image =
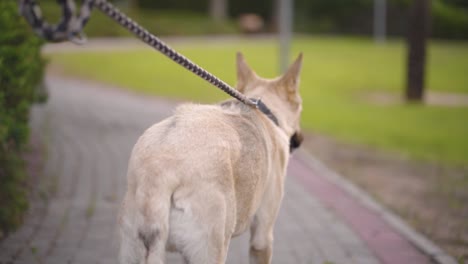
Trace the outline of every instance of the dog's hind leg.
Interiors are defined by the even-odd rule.
[[[120,256],[119,256],[121,264],[160,264],[164,263],[164,257],[165,243],[159,239],[159,232],[156,230],[146,230],[144,231],[140,230],[136,236],[128,234],[122,236],[121,240],[120,249]]]
[[[148,199],[144,204],[142,213],[134,210],[132,213],[123,214],[120,229],[121,234],[120,255],[120,264],[164,264],[165,251],[169,228],[168,225],[170,202],[170,198],[162,199],[167,196],[160,194],[160,196],[152,200]]]
[[[230,239],[233,231],[233,227],[228,219],[232,219],[227,211],[226,199],[224,195],[219,192],[212,189],[208,190],[200,188],[197,191],[179,199],[175,198],[175,208],[171,210],[170,225],[170,237],[169,241],[175,244],[184,257],[187,263],[192,264],[220,264],[225,263]]]

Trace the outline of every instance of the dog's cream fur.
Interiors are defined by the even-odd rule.
[[[237,89],[249,97],[260,98],[271,110],[278,120],[278,126],[263,113],[236,101],[228,101],[219,105],[197,105],[189,104],[178,107],[174,115],[146,130],[134,147],[129,163],[127,179],[128,183],[127,190],[122,206],[120,220],[121,245],[120,250],[120,264],[163,263],[166,248],[180,252],[188,263],[197,264],[225,263],[231,237],[241,234],[250,227],[251,237],[250,255],[251,263],[271,263],[273,229],[282,198],[284,181],[290,148],[290,138],[299,131],[299,122],[302,104],[298,91],[299,75],[302,63],[302,54],[283,76],[272,80],[260,78],[247,66],[242,55],[238,54],[237,62],[238,80]]]

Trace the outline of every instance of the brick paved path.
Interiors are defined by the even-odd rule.
[[[34,109],[32,116],[33,133],[41,136],[48,146],[46,153],[47,159],[43,177],[37,187],[41,195],[34,202],[23,227],[0,244],[0,263],[116,263],[116,219],[117,209],[125,189],[125,174],[130,151],[138,136],[149,126],[170,114],[173,104],[153,99],[149,99],[106,88],[95,84],[58,78],[49,76],[47,81],[50,89],[49,104]],[[349,264],[394,263],[430,263],[428,258],[420,253],[406,241],[398,248],[384,248],[399,235],[382,231],[381,222],[370,219],[368,213],[364,217],[364,226],[359,224],[360,209],[341,194],[342,190],[331,187],[314,175],[313,168],[301,159],[295,158],[292,163],[286,185],[286,194],[276,227],[273,263],[341,263]],[[227,263],[248,263],[248,235],[232,240]],[[340,204],[355,211],[351,221],[335,206]],[[169,254],[168,263],[182,263],[180,256]],[[387,251],[402,258],[385,258]],[[335,192],[338,200],[333,200]],[[379,248],[373,247],[376,242]],[[368,230],[365,225],[370,225]]]

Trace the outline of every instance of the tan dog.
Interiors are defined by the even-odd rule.
[[[121,211],[120,228],[121,237],[120,260],[121,264],[163,263],[166,248],[180,252],[189,264],[211,264],[225,262],[231,237],[239,235],[250,227],[251,235],[250,255],[251,263],[271,263],[274,225],[282,198],[287,164],[291,148],[297,147],[302,139],[298,136],[300,115],[302,108],[301,99],[298,92],[299,75],[302,63],[302,54],[283,76],[272,80],[260,78],[246,64],[241,54],[237,56],[238,81],[237,89],[251,98],[260,98],[271,111],[269,116],[260,111],[233,100],[217,105],[183,105],[177,108],[175,114],[145,131],[134,147],[129,163],[127,180],[128,184]]]

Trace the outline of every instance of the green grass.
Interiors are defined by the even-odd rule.
[[[382,91],[396,95],[403,95],[406,51],[401,41],[393,41],[381,46],[374,45],[370,40],[355,38],[296,38],[293,44],[293,54],[303,51],[305,56],[302,76],[301,93],[304,101],[303,126],[306,130],[327,134],[343,141],[371,146],[404,154],[412,158],[443,162],[449,164],[468,164],[468,107],[443,107],[399,104],[387,105],[378,105],[362,99],[369,92]],[[52,62],[62,66],[66,73],[122,86],[143,93],[173,98],[180,98],[197,101],[210,102],[226,98],[227,96],[158,53],[147,48],[122,52],[93,52],[52,55]],[[261,76],[274,77],[277,71],[277,44],[272,41],[246,40],[221,44],[209,42],[179,43],[173,47],[230,84],[235,84],[235,51],[242,51],[250,64]],[[432,42],[429,49],[428,86],[429,90],[468,94],[468,43],[450,43]]]

